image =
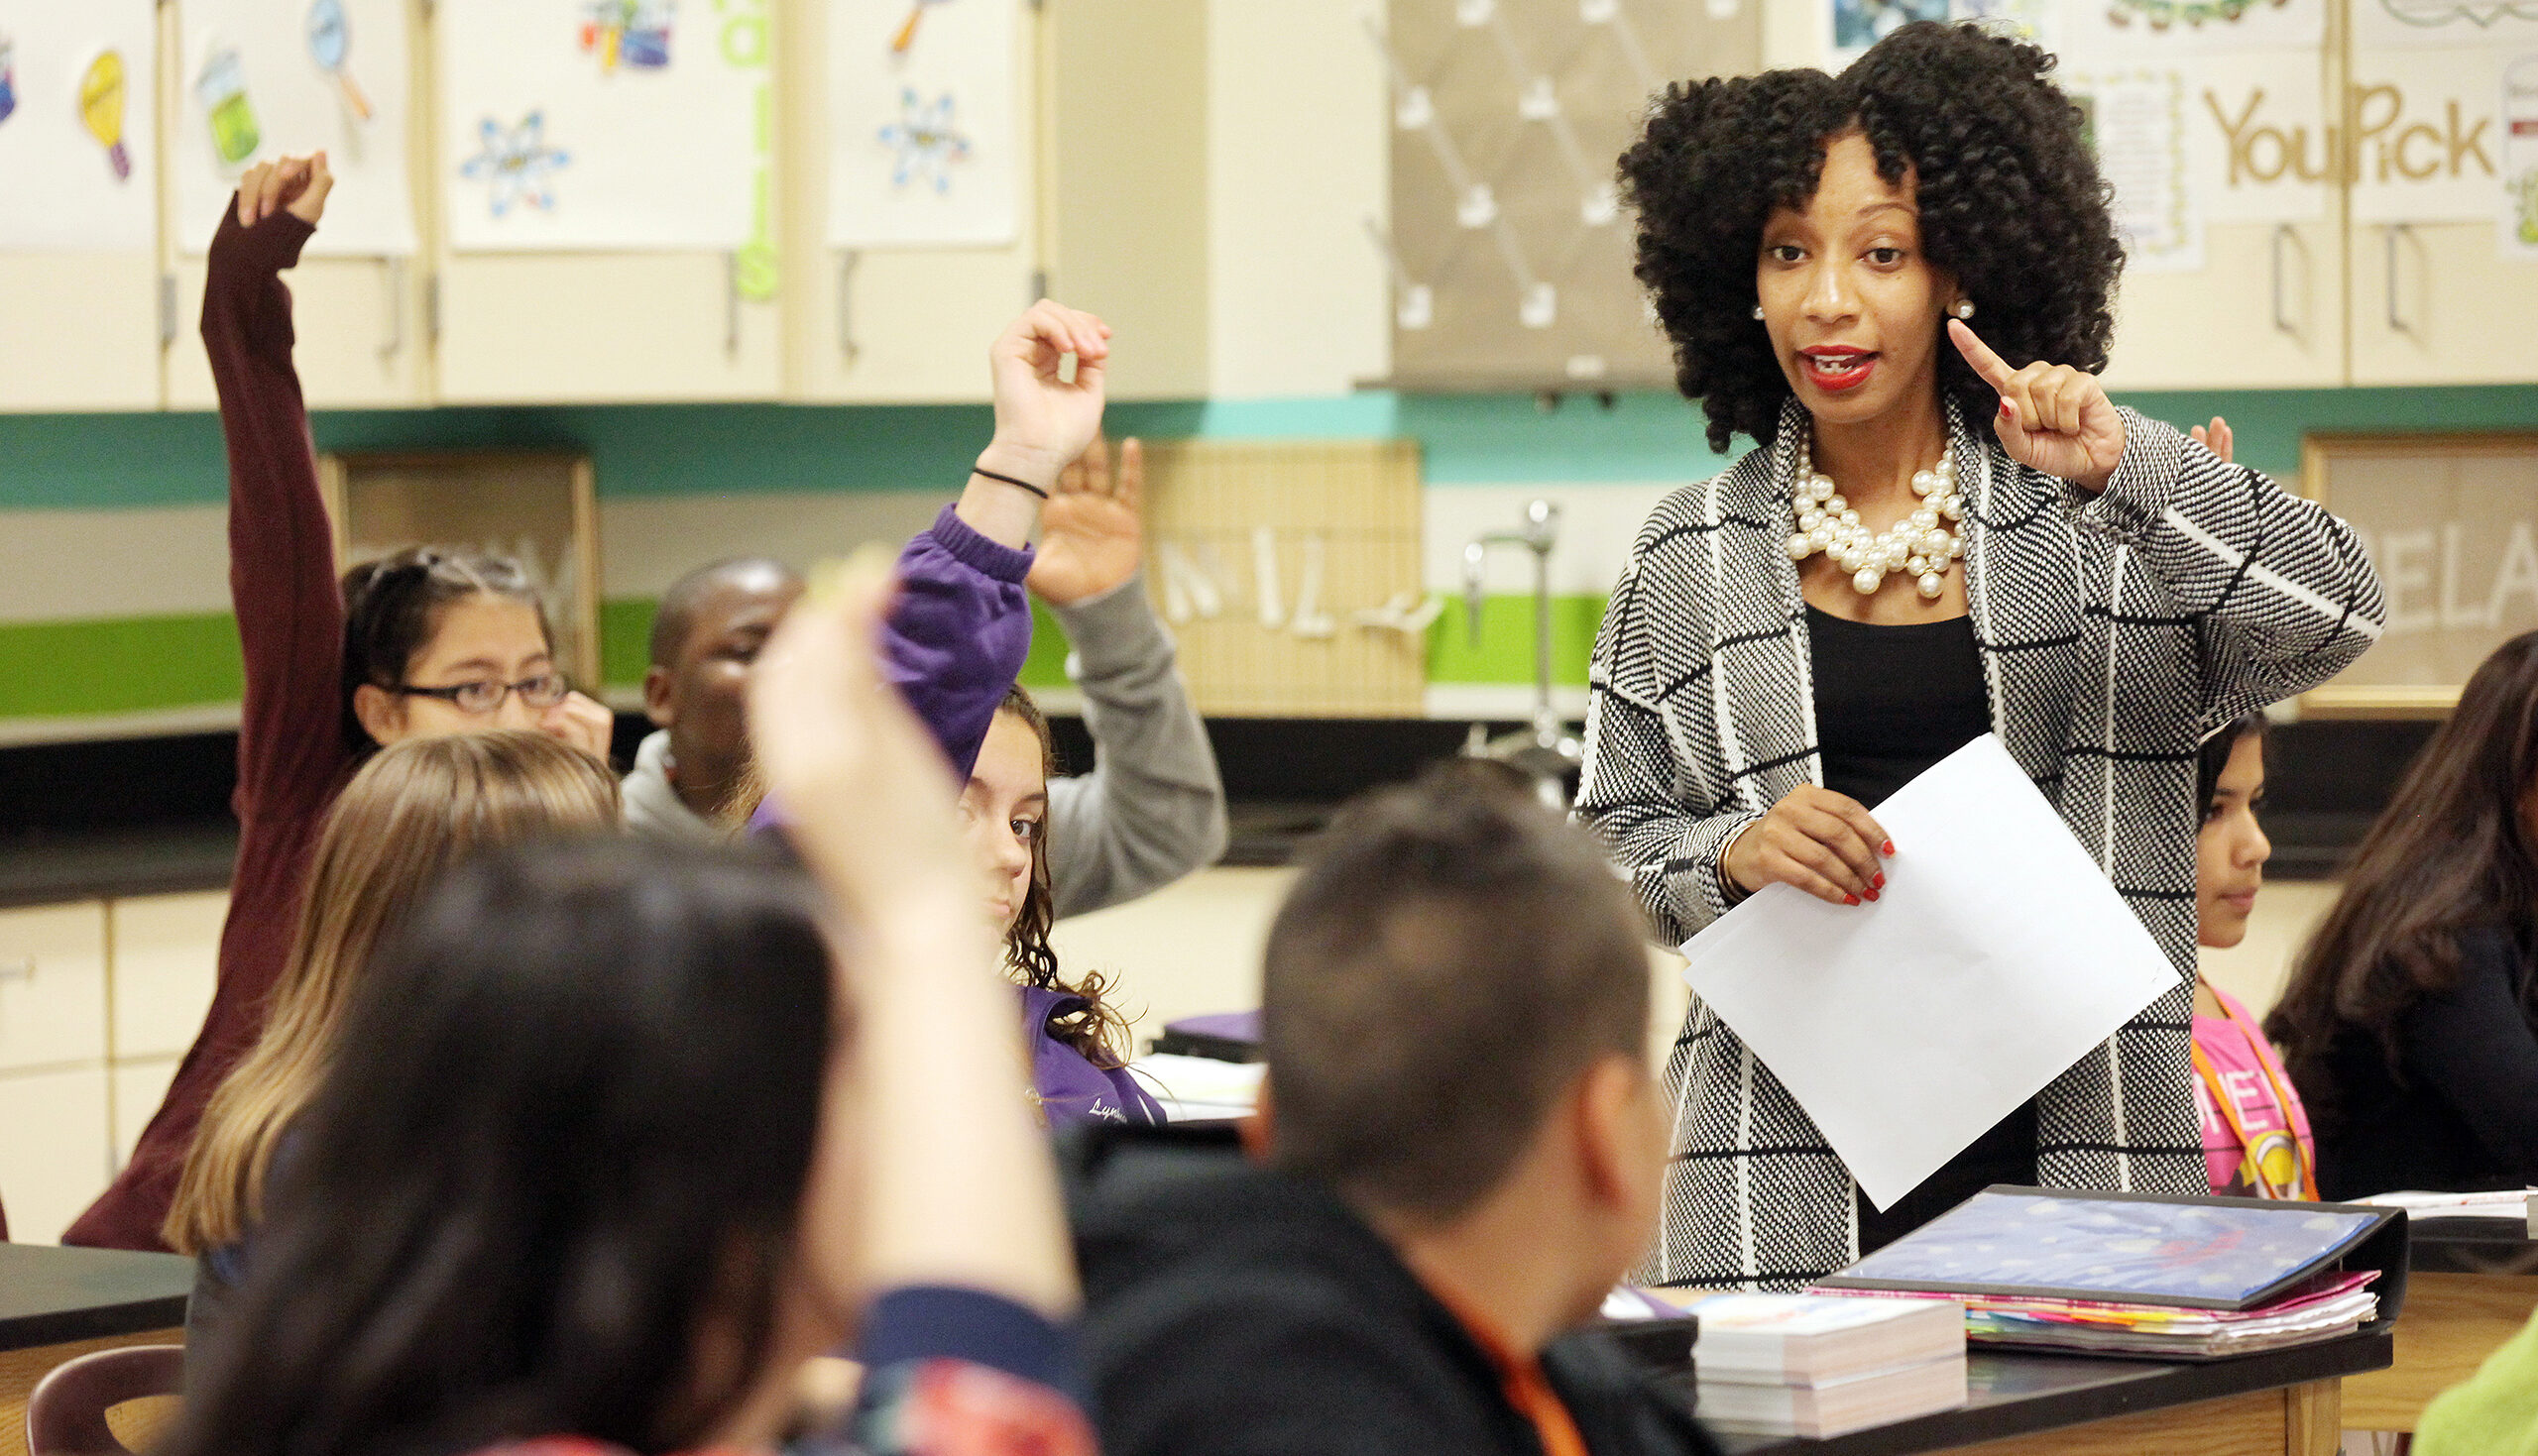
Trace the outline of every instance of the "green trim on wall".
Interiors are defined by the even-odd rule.
[[[105,715],[238,702],[243,692],[243,666],[234,617],[226,613],[82,620],[60,620],[0,625],[0,719]]]
[[[993,427],[986,406],[813,406],[729,404],[320,411],[312,422],[319,450],[544,448],[588,450],[604,499],[770,492],[953,490]],[[1114,404],[1109,420],[1113,433],[1225,438],[1415,438],[1422,445],[1426,481],[1435,485],[1686,481],[1708,477],[1725,463],[1705,448],[1698,411],[1671,393],[1621,393],[1605,408],[1592,395],[1571,395],[1547,411],[1530,395],[1412,395],[1374,392],[1323,398]],[[99,508],[217,503],[225,498],[225,463],[217,419],[205,412],[0,416],[0,508]],[[2224,413],[2234,424],[2242,460],[2286,479],[2298,469],[2300,435],[2311,430],[2486,430],[2538,425],[2538,385],[2130,393],[2123,401],[2181,426]]]
[[[1429,630],[1428,676],[1431,683],[1530,684],[1535,678],[1535,628],[1531,595],[1493,595],[1484,599],[1480,636],[1472,637],[1461,598],[1448,598],[1445,609]],[[1554,685],[1577,686],[1586,683],[1590,653],[1608,602],[1603,596],[1563,595],[1552,599],[1552,660]]]
[[[604,600],[600,609],[603,680],[609,688],[638,688],[649,665],[649,632],[658,608],[656,598],[632,598]],[[1068,649],[1059,624],[1044,603],[1032,599],[1033,632],[1031,650],[1019,678],[1022,685],[1034,691],[1071,686],[1063,668]]]

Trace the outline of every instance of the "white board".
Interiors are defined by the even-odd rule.
[[[1017,121],[1019,0],[831,0],[829,18],[830,244],[837,248],[1010,245],[1017,237],[1023,133]]]
[[[460,251],[733,251],[767,233],[772,161],[762,120],[771,124],[772,38],[765,0],[439,0],[436,22],[441,84],[440,178],[450,244]]]
[[[147,252],[157,248],[155,20],[151,0],[0,0],[0,251]],[[97,124],[121,145],[121,165],[83,113],[83,89],[93,89]],[[110,94],[111,69],[94,69],[112,52],[122,72],[119,94]]]
[[[204,254],[240,175],[255,163],[324,150],[338,182],[328,201],[324,223],[304,251],[313,256],[408,256],[418,248],[411,179],[410,51],[405,0],[179,0],[181,44],[180,103],[172,142],[178,243],[188,256]]]

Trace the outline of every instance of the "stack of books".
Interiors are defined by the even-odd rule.
[[[1852,1299],[1804,1294],[1734,1293],[1711,1296],[1692,1306],[1699,1326],[1693,1352],[1699,1417],[1720,1429],[1820,1439],[1960,1406],[1967,1398],[1965,1315],[1953,1299]]]
[[[2405,1280],[2405,1223],[2396,1211],[2334,1204],[1994,1187],[1816,1287],[1821,1293],[1926,1297],[1939,1293],[1963,1303],[1968,1337],[1983,1343],[2172,1359],[2208,1360],[2338,1338],[2395,1310]]]

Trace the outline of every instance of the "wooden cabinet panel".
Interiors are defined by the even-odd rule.
[[[0,911],[0,1068],[22,1068],[100,1061],[106,1056],[106,924],[101,901]]]
[[[229,901],[225,891],[129,899],[113,902],[109,908],[112,940],[111,1054],[117,1061],[179,1055],[190,1047],[203,1022],[215,987],[218,947]]]
[[[2305,388],[2333,387],[2345,381],[2345,235],[2340,221],[2329,219],[2303,223],[2215,225],[2205,233],[2206,268],[2193,273],[2127,273],[2119,292],[2116,341],[2105,383],[2115,390]]]
[[[14,347],[0,351],[0,412],[155,409],[160,401],[158,268],[149,254],[28,254],[0,255],[0,319],[6,319]]]
[[[691,254],[507,255],[469,254],[442,258],[436,347],[439,400],[451,403],[658,402],[773,399],[780,391],[780,330],[776,304],[741,298],[733,256]]]
[[[2505,260],[2492,222],[2366,223],[2354,228],[2350,273],[2352,345],[2349,383],[2359,386],[2514,383],[2538,379],[2538,263]]]
[[[422,281],[418,268],[406,260],[306,258],[284,278],[292,291],[296,341],[294,359],[308,404],[315,408],[392,407],[426,404],[430,375],[424,327]],[[202,259],[183,259],[176,265],[176,335],[168,355],[168,404],[174,409],[215,409],[218,401],[199,332],[206,269]]]
[[[5,1203],[11,1240],[20,1243],[58,1243],[61,1233],[105,1187],[109,1179],[106,1070],[100,1065],[59,1070],[0,1074],[0,1203]]]
[[[783,0],[780,102],[788,145],[778,149],[784,194],[786,398],[804,402],[985,402],[990,396],[985,357],[990,343],[1035,298],[1041,240],[1033,196],[1040,180],[1032,135],[1038,113],[1039,75],[1027,58],[1037,47],[1043,10],[1027,7],[1017,16],[1017,42],[1026,59],[1018,66],[1013,110],[1024,141],[1016,174],[1018,235],[1007,247],[838,250],[829,246],[830,175],[829,0]]]

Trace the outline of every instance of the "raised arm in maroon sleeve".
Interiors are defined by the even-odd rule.
[[[205,1023],[121,1176],[64,1235],[64,1243],[139,1249],[165,1248],[160,1231],[205,1101],[261,1035],[266,998],[289,952],[311,851],[323,819],[354,763],[342,725],[343,609],[333,561],[331,529],[318,489],[305,408],[293,366],[290,297],[279,272],[293,266],[313,228],[286,210],[243,228],[232,205],[211,247],[201,330],[218,390],[229,464],[231,584],[245,666],[238,787],[233,805],[243,833],[219,953],[217,990]]]

